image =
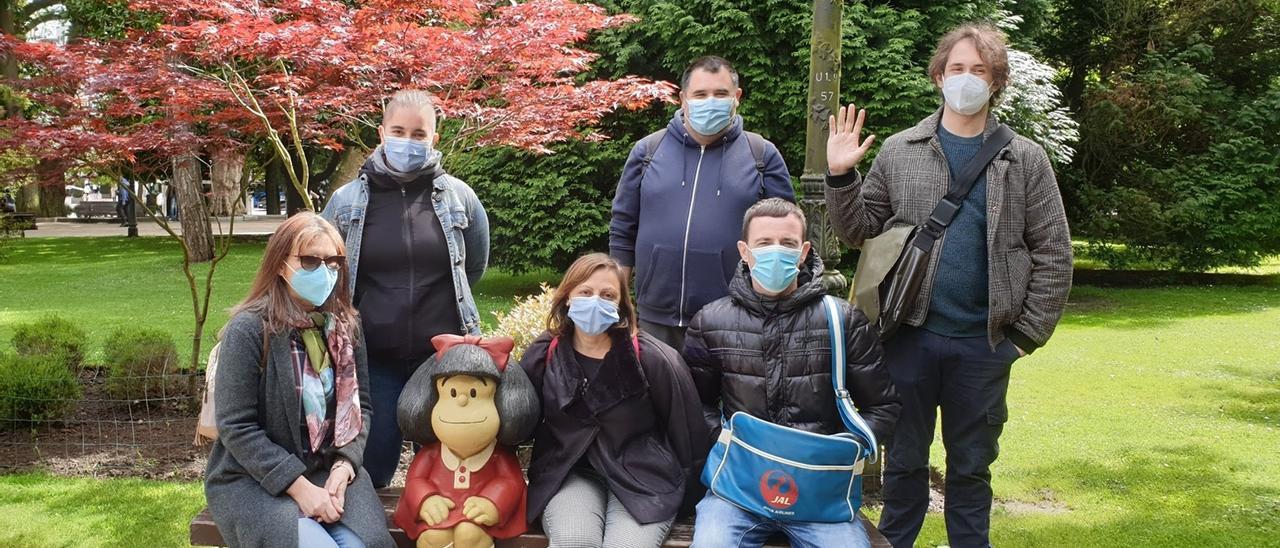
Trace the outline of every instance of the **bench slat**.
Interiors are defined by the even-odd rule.
[[[189,533],[191,545],[199,546],[226,546],[206,507],[190,523]],[[402,548],[412,548],[416,545],[390,520],[402,491],[398,488],[379,489],[379,495],[387,516],[387,526],[398,546]],[[687,548],[691,545],[693,527],[691,520],[685,519],[674,523],[663,548]],[[496,548],[548,548],[548,539],[539,531],[531,531],[519,537],[496,542]],[[862,521],[874,548],[890,548],[890,545],[864,514],[859,516]],[[766,544],[766,548],[784,548],[788,546],[785,538],[776,535]]]

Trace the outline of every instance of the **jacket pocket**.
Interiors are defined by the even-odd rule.
[[[706,305],[728,294],[728,278],[726,274],[722,250],[701,250],[689,249],[687,255],[687,264],[684,277],[685,313],[689,317]]]
[[[636,291],[639,304],[659,312],[674,313],[678,310],[681,288],[681,258],[677,250],[669,246],[655,245],[645,265],[645,270]]]
[[[665,442],[658,439],[653,433],[645,434],[642,441],[638,440],[630,444],[622,456],[623,469],[636,485],[657,495],[669,494],[680,488],[684,479],[684,471]]]
[[[1007,273],[1010,293],[1011,318],[1016,318],[1021,312],[1026,295],[1030,279],[1031,263],[1029,252],[1024,246],[1008,250],[1006,257]]]

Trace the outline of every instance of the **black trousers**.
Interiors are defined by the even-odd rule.
[[[942,434],[946,457],[945,488],[945,520],[949,543],[954,548],[988,547],[992,498],[990,466],[999,454],[998,440],[1008,416],[1006,397],[1011,366],[1018,356],[1017,348],[1007,340],[992,353],[986,337],[956,338],[943,336],[922,329],[905,326],[885,345],[885,361],[902,401],[902,411],[889,444],[884,473],[884,507],[879,528],[894,547],[912,547],[924,521],[929,501],[929,454],[939,407],[942,412]]]

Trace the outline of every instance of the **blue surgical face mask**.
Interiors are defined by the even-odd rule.
[[[568,316],[574,323],[577,329],[588,335],[599,335],[619,322],[618,305],[612,301],[596,296],[588,297],[574,297],[569,300],[569,309]]]
[[[295,293],[315,306],[320,307],[326,302],[333,290],[338,278],[338,272],[323,264],[312,271],[299,268],[293,268],[292,265],[288,265],[292,272],[288,282]]]
[[[388,165],[392,168],[403,173],[415,172],[423,168],[435,151],[433,151],[431,145],[424,141],[388,136],[383,137],[383,149]]]
[[[798,264],[803,250],[777,245],[770,245],[751,249],[750,251],[755,260],[755,265],[751,269],[751,276],[759,285],[771,294],[778,294],[784,291],[797,279],[799,272]]]
[[[705,136],[715,135],[728,126],[732,119],[732,113],[736,100],[732,98],[712,98],[688,100],[688,121],[691,128],[698,133]]]

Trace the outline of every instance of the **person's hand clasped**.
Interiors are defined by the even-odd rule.
[[[327,490],[313,484],[304,477],[300,476],[287,491],[288,495],[296,502],[303,513],[323,523],[335,523],[341,518],[341,512],[334,504],[332,498]]]
[[[843,175],[854,169],[867,153],[875,139],[874,134],[862,140],[860,135],[865,121],[866,110],[857,111],[855,104],[839,107],[838,113],[829,117],[829,133],[827,145],[828,174],[835,176]]]
[[[344,460],[337,463],[331,468],[331,472],[325,484],[325,489],[329,494],[332,501],[335,507],[340,514],[344,512],[345,500],[345,492],[347,488],[354,476],[352,465]]]

